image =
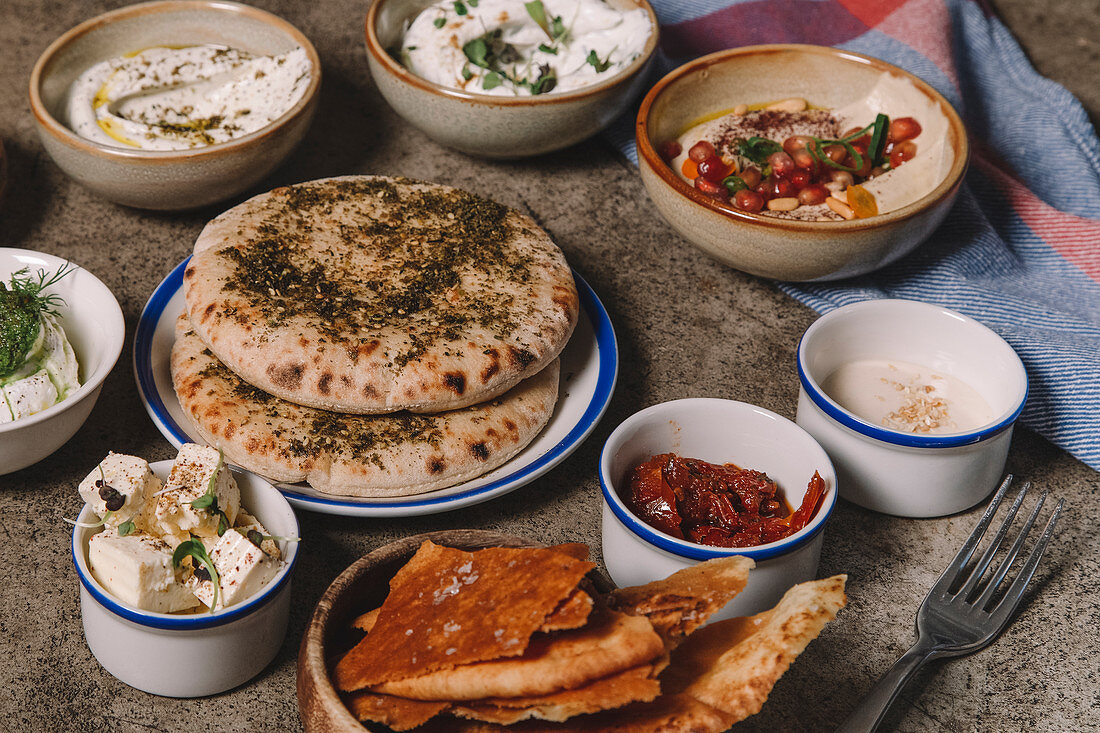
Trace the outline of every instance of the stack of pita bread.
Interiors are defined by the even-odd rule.
[[[594,731],[716,733],[759,711],[775,682],[845,604],[844,575],[796,585],[772,611],[701,626],[745,587],[753,561],[742,557],[717,558],[683,570],[665,580],[599,595],[584,577],[593,567],[582,544],[537,549],[491,548],[470,552],[439,546],[428,541],[393,578],[384,604],[354,619],[352,633],[361,637],[336,663],[331,675],[348,708],[360,721],[380,723],[398,731]]]
[[[461,483],[501,465],[528,444],[549,421],[558,395],[559,356],[577,322],[579,301],[570,270],[560,250],[531,219],[503,206],[451,187],[394,178],[355,176],[314,181],[274,190],[247,201],[211,221],[200,234],[184,276],[185,312],[178,322],[172,357],[173,384],[185,413],[203,438],[240,466],[279,482],[307,481],[319,491],[367,498],[410,495]]]

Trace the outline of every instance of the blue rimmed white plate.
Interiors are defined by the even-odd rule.
[[[593,430],[606,409],[614,389],[618,367],[618,353],[614,330],[604,307],[588,284],[574,271],[581,307],[577,327],[561,355],[561,378],[558,403],[546,427],[527,447],[500,467],[476,479],[448,488],[409,497],[380,500],[335,496],[316,491],[306,484],[275,484],[292,504],[301,509],[348,516],[385,517],[421,515],[448,511],[479,503],[516,489],[540,477],[571,454]],[[185,416],[173,390],[170,371],[170,354],[174,339],[175,321],[184,310],[182,282],[186,259],[157,287],[140,316],[134,343],[134,369],[139,393],[147,411],[159,431],[177,447],[186,442],[204,442]]]

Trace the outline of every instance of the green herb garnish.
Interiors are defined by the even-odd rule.
[[[534,0],[525,3],[525,8],[528,14],[551,39],[554,40],[548,21],[544,6],[541,0]]]
[[[209,611],[213,613],[217,604],[220,585],[219,575],[202,542],[193,536],[188,540],[181,543],[174,550],[172,558],[173,566],[179,568],[184,557],[191,557],[193,562],[198,561],[210,575],[210,580],[213,585],[213,596]]]
[[[10,376],[23,365],[38,336],[43,314],[57,315],[56,308],[65,301],[57,294],[42,295],[42,291],[58,282],[76,268],[69,263],[65,263],[52,274],[40,269],[36,276],[31,276],[26,267],[12,274],[7,285],[0,283],[0,379]]]
[[[487,91],[502,85],[502,79],[500,74],[494,71],[490,71],[484,75],[482,81],[482,86]]]
[[[823,139],[811,136],[807,148],[818,161],[833,168],[854,173],[862,169],[864,161],[863,155],[851,143],[870,132],[876,125],[872,124],[840,139],[835,140]],[[853,166],[849,167],[832,160],[824,151],[825,147],[840,144],[853,159]]]
[[[758,165],[765,165],[769,156],[782,150],[781,144],[775,141],[761,137],[753,136],[738,142],[737,147],[738,154],[750,160]]]
[[[217,535],[221,538],[229,528],[229,523],[227,515],[222,511],[218,510],[219,518],[217,529]]]
[[[442,28],[446,23],[445,17],[441,16],[432,21],[435,28]]]
[[[216,466],[210,477],[206,491],[203,495],[190,502],[190,505],[195,509],[208,509],[213,513],[219,511],[217,504],[217,499],[215,491],[216,482],[220,471],[224,464],[223,450],[219,449],[218,456],[218,461]]]
[[[461,74],[463,79],[468,81],[472,76],[473,74],[469,67],[469,64],[464,64],[463,69],[462,67]]]
[[[135,530],[135,526],[132,519],[118,525],[118,532],[119,536],[124,537],[132,534]]]
[[[484,68],[490,68],[489,63],[489,55],[490,47],[487,38],[491,34],[486,34],[486,36],[475,38],[463,45],[463,52],[471,64]]]
[[[249,529],[246,534],[246,538],[256,546],[261,547],[262,542],[266,540],[295,542],[300,542],[300,538],[294,537],[287,537],[271,535],[265,535],[254,529]]]
[[[888,135],[890,121],[887,115],[879,113],[876,118],[873,129],[871,143],[868,149],[868,154],[872,161],[872,166],[883,165],[883,153]]]
[[[548,45],[544,43],[540,43],[538,47],[539,50],[552,55],[557,55],[558,49],[554,47]]]
[[[741,190],[747,190],[748,187],[744,180],[738,175],[731,175],[722,180],[722,182],[732,196]]]
[[[467,16],[468,10],[465,4],[462,0],[454,0],[453,5],[455,11],[457,15],[462,16]]]
[[[595,50],[591,50],[586,59],[586,63],[590,64],[599,74],[607,70],[611,66],[610,57],[610,53],[604,61],[600,61]]]

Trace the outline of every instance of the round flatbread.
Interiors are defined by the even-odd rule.
[[[174,388],[185,413],[208,444],[222,449],[230,462],[276,481],[295,482],[304,480],[321,492],[362,497],[387,497],[411,495],[458,484],[488,472],[514,456],[540,432],[552,414],[557,395],[559,368],[557,360],[498,398],[478,405],[434,415],[403,413],[369,416],[326,412],[284,401],[246,384],[221,364],[196,336],[185,316],[178,321],[171,361]]]
[[[187,309],[196,333],[219,360],[250,384],[289,401],[328,410],[366,414],[398,411],[439,412],[493,399],[556,359],[576,324],[579,302],[571,272],[560,250],[530,218],[496,203],[447,186],[395,178],[353,176],[320,180],[277,189],[244,202],[211,221],[201,233],[183,279]]]

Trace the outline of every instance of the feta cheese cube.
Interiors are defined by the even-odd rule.
[[[158,496],[150,517],[151,533],[161,536],[173,547],[188,539],[191,534],[206,538],[216,539],[220,516],[212,507],[197,509],[190,503],[206,493],[212,475],[217,472],[214,491],[218,509],[225,513],[229,527],[233,525],[240,507],[240,492],[230,470],[223,464],[219,466],[219,453],[215,449],[195,444],[184,444],[173,465],[163,490]]]
[[[262,535],[269,535],[269,532],[263,526],[256,517],[250,514],[242,507],[237,516],[234,528],[247,538],[247,535],[250,530],[254,530],[258,532]],[[281,552],[279,546],[273,539],[266,538],[262,540],[260,547],[266,554],[275,559],[281,559]]]
[[[149,611],[167,613],[191,609],[198,605],[195,595],[183,584],[183,571],[172,566],[172,548],[162,540],[140,531],[121,538],[113,527],[90,537],[88,549],[88,561],[95,578],[109,593],[125,603]]]
[[[151,472],[147,461],[137,457],[112,452],[79,484],[78,493],[101,519],[108,511],[107,502],[99,494],[104,485],[111,487],[125,499],[120,509],[115,509],[105,522],[107,526],[115,527],[124,522],[133,520],[136,528],[143,530],[147,529],[144,511],[162,486],[161,480]]]
[[[220,580],[216,610],[242,602],[259,591],[277,575],[283,564],[280,560],[272,559],[237,530],[230,529],[225,532],[209,554]],[[186,582],[196,598],[209,608],[213,602],[214,586],[212,580],[201,580],[193,574]]]

